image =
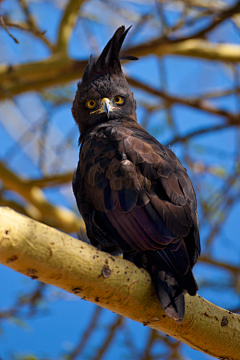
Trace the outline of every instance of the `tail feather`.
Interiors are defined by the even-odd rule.
[[[172,252],[165,249],[154,252],[152,251],[145,253],[147,256],[147,262],[146,267],[150,272],[159,301],[166,314],[171,318],[180,323],[184,320],[185,308],[184,294],[187,290],[190,295],[195,295],[197,290],[197,285],[190,267],[189,265],[187,272],[181,273],[182,267],[178,267],[172,260]]]
[[[181,323],[184,319],[185,309],[184,290],[180,287],[178,281],[169,273],[163,270],[156,269],[152,275],[153,280],[156,290],[159,301],[163,309],[169,317]]]

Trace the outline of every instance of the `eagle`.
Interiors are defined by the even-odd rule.
[[[91,56],[85,68],[73,102],[72,113],[80,132],[79,142],[80,146],[79,162],[73,177],[73,190],[79,210],[85,222],[87,234],[91,244],[113,255],[120,256],[147,270],[150,274],[161,306],[168,316],[178,322],[183,322],[185,310],[184,293],[187,292],[194,297],[198,288],[192,270],[200,254],[200,240],[198,226],[196,195],[186,170],[172,151],[161,144],[142,127],[137,123],[136,102],[122,71],[121,60],[137,60],[135,56],[122,55],[120,51],[129,29],[125,30],[125,26],[120,26],[97,58]]]

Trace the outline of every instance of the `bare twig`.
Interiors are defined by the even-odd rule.
[[[9,31],[5,23],[4,19],[2,15],[0,15],[0,22],[2,26],[8,34],[15,42],[15,43],[19,44],[19,42]]]
[[[128,83],[133,86],[141,89],[154,95],[162,98],[166,101],[172,104],[176,103],[195,108],[209,113],[223,117],[225,117],[228,119],[229,123],[236,125],[240,125],[240,118],[238,114],[236,114],[219,109],[217,109],[205,101],[201,99],[192,99],[186,98],[186,99],[170,95],[163,91],[154,88],[146,84],[139,81],[128,76],[126,76]]]
[[[93,357],[92,360],[101,360],[103,357],[108,348],[116,333],[116,332],[122,324],[123,322],[123,317],[121,316],[116,316],[115,320],[114,321],[108,329],[108,334],[100,349],[97,350],[96,356]]]
[[[43,35],[45,35],[45,31],[41,31],[38,29],[33,28],[28,25],[30,24],[22,23],[14,23],[7,21],[5,21],[5,24],[9,27],[18,29],[24,31],[29,32],[44,42],[47,47],[51,50],[53,50],[53,46],[49,40]]]
[[[49,40],[43,35],[45,35],[45,31],[40,31],[40,30],[37,25],[34,18],[31,13],[29,9],[25,0],[18,0],[21,7],[25,15],[27,23],[28,23],[29,27],[28,31],[30,31],[35,35],[41,39],[48,47],[51,51],[53,48],[53,47]],[[23,28],[22,28],[23,30],[25,29]],[[20,26],[19,28],[21,28]]]
[[[157,331],[152,329],[149,333],[148,339],[145,347],[143,356],[142,356],[141,360],[150,360],[152,359],[151,355],[151,351],[154,343],[157,338]]]
[[[71,351],[71,353],[66,356],[67,360],[73,360],[80,356],[89,338],[96,327],[98,321],[103,309],[100,307],[96,307],[95,311],[90,321],[86,330],[83,335],[83,336],[80,337],[79,342],[75,347],[73,351]]]
[[[207,34],[223,23],[223,22],[231,17],[236,14],[240,12],[240,1],[237,1],[234,5],[223,11],[214,13],[213,17],[213,21],[208,26],[192,35],[173,40],[173,42],[178,42],[190,39],[202,38],[206,36],[206,34]]]

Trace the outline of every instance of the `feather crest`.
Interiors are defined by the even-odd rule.
[[[113,73],[118,74],[122,72],[120,61],[123,60],[138,60],[138,58],[130,55],[121,56],[120,51],[127,34],[130,30],[131,26],[125,30],[125,26],[120,26],[116,31],[113,36],[109,41],[98,58],[94,58],[91,54],[89,61],[84,70],[82,78],[82,82],[85,82],[108,73]]]

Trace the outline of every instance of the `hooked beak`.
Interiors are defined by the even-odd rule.
[[[106,113],[108,118],[109,118],[110,114],[110,112],[112,109],[111,105],[110,104],[110,100],[107,98],[103,98],[101,102],[101,110]]]
[[[91,112],[90,114],[96,113],[101,114],[99,113],[104,113],[104,111],[109,119],[110,115],[111,110],[115,109],[115,107],[112,107],[110,104],[110,100],[107,98],[103,98],[101,102],[101,108]]]

